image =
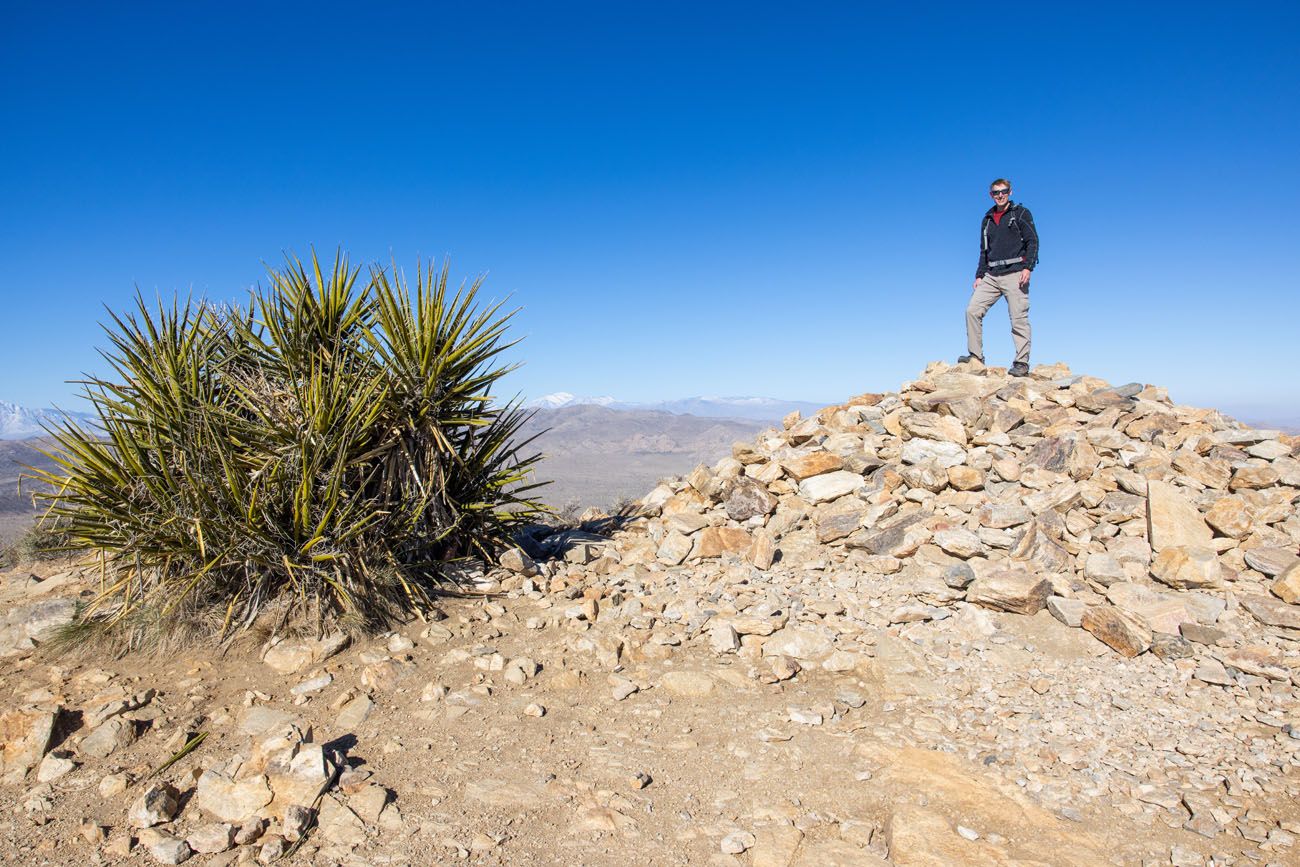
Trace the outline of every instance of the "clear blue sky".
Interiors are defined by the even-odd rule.
[[[81,371],[101,371],[103,307],[125,308],[135,288],[235,300],[287,251],[347,249],[355,260],[451,256],[454,275],[488,274],[488,293],[513,296],[525,365],[508,383],[526,396],[561,390],[641,401],[704,394],[835,400],[856,392],[894,388],[928,362],[964,351],[964,318],[989,180],[1006,174],[1040,226],[1043,259],[1033,281],[1034,362],[1068,361],[1077,372],[1168,385],[1175,400],[1300,418],[1297,336],[1300,325],[1300,18],[1293,3],[955,4],[624,3],[486,2],[399,4],[86,3],[9,5],[2,39],[0,287],[7,317],[0,353],[0,400],[70,404]],[[986,356],[1008,364],[1012,349],[1002,304],[987,319]]]

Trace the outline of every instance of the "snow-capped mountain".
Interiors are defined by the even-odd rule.
[[[0,440],[20,440],[41,436],[46,434],[42,424],[48,425],[70,416],[83,424],[89,423],[93,417],[89,413],[69,412],[51,408],[41,409],[31,409],[11,402],[0,400]]]
[[[665,401],[641,403],[622,401],[612,397],[579,397],[561,390],[527,402],[528,408],[555,409],[572,406],[595,405],[617,410],[648,410],[715,418],[737,418],[773,422],[777,421],[795,409],[807,415],[822,408],[827,402],[788,400],[757,396],[726,397],[698,396]]]
[[[595,397],[580,397],[568,392],[561,391],[545,395],[530,401],[526,405],[531,408],[543,408],[554,409],[567,406],[584,405],[592,405],[612,407],[620,404],[615,398],[607,396]]]

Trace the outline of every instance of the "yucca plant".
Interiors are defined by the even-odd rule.
[[[95,553],[102,568],[102,591],[83,608],[72,634],[108,633],[136,646],[182,626],[228,637],[277,605],[278,627],[291,619],[334,620],[370,629],[424,610],[447,582],[447,565],[467,556],[492,556],[517,525],[544,510],[532,496],[535,455],[517,435],[527,415],[516,402],[497,403],[491,392],[513,367],[500,362],[513,312],[478,304],[479,281],[449,292],[447,267],[420,269],[413,288],[396,268],[370,267],[366,280],[339,254],[327,274],[313,253],[309,267],[292,258],[241,309],[200,303],[149,304],[139,295],[130,315],[113,315],[105,357],[115,375],[82,382],[102,432],[65,422],[51,428],[57,469],[31,474],[48,485],[46,521],[57,522],[67,548]]]

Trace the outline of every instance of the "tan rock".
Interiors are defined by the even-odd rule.
[[[890,867],[890,863],[869,850],[844,840],[830,840],[803,845],[790,867]]]
[[[273,793],[265,776],[259,774],[237,782],[216,770],[208,769],[199,777],[193,805],[220,821],[238,824],[253,816],[273,799]]]
[[[756,568],[760,570],[766,570],[770,568],[775,558],[777,550],[775,540],[772,534],[765,530],[760,530],[754,533],[752,545],[746,553],[746,559]]]
[[[954,466],[948,468],[947,472],[950,485],[957,490],[964,491],[971,491],[981,489],[984,485],[984,473],[977,469],[965,466]]]
[[[9,710],[0,715],[0,773],[7,775],[14,772],[24,774],[36,767],[49,750],[59,712],[34,709]]]
[[[1229,484],[1229,489],[1234,491],[1243,490],[1251,490],[1267,488],[1279,483],[1280,479],[1278,472],[1268,465],[1262,466],[1246,466],[1240,467],[1235,471]]]
[[[1296,630],[1300,630],[1300,605],[1289,604],[1271,597],[1248,595],[1240,598],[1240,604],[1259,621],[1267,625]]]
[[[1104,832],[1092,833],[1035,804],[1014,788],[991,778],[976,766],[948,753],[912,748],[893,750],[879,743],[864,742],[853,750],[862,760],[880,768],[872,785],[889,792],[925,793],[926,807],[917,806],[912,798],[889,798],[885,835],[889,845],[889,863],[902,867],[1047,867],[1092,867],[1112,861],[1113,843]],[[981,839],[970,841],[957,833],[957,824],[981,830]],[[996,844],[988,841],[995,835],[1000,838]]]
[[[1238,496],[1226,496],[1217,500],[1205,514],[1205,520],[1215,530],[1227,537],[1235,539],[1241,539],[1247,536],[1253,528],[1253,521],[1245,500]]]
[[[843,460],[839,455],[826,451],[819,450],[806,454],[800,455],[781,461],[781,465],[787,474],[797,481],[801,481],[819,475],[836,471],[843,468]]]
[[[967,588],[966,597],[967,601],[987,608],[1027,615],[1035,614],[1042,609],[1051,593],[1051,582],[1046,578],[1021,569],[998,570],[985,577],[978,578]]]
[[[1248,674],[1276,681],[1286,682],[1290,677],[1290,672],[1280,654],[1272,648],[1260,645],[1249,645],[1225,651],[1220,658],[1224,665]]]
[[[1153,560],[1150,569],[1152,576],[1163,583],[1180,590],[1214,589],[1223,587],[1221,566],[1214,550],[1207,547],[1192,546],[1188,547],[1176,546],[1163,549]]]
[[[1085,610],[1081,622],[1082,628],[1123,656],[1134,657],[1150,648],[1152,641],[1152,633],[1136,615],[1112,605],[1091,606]]]
[[[752,867],[790,867],[803,838],[803,832],[792,825],[771,825],[754,829],[755,842],[750,851]]]
[[[656,553],[656,558],[659,562],[669,565],[677,565],[683,562],[690,553],[694,543],[691,538],[674,529],[665,536]]]
[[[903,430],[915,437],[942,442],[949,442],[964,446],[969,442],[963,423],[955,417],[929,412],[902,413],[898,420]]]
[[[748,532],[738,527],[707,527],[694,537],[694,542],[688,558],[693,560],[718,557],[724,554],[743,554],[748,551],[753,541]]]
[[[270,646],[263,655],[263,661],[270,667],[284,674],[295,673],[310,665],[324,661],[346,648],[351,638],[345,633],[337,633],[318,640],[306,641],[298,641],[282,640]]]
[[[273,799],[263,811],[264,815],[280,819],[289,805],[311,805],[326,788],[333,778],[335,768],[321,745],[308,743],[299,745],[296,749],[285,751],[268,763],[266,770],[266,779],[274,795]]]
[[[1153,551],[1158,552],[1165,548],[1179,546],[1209,546],[1213,534],[1196,508],[1172,484],[1152,480],[1147,483],[1147,537]]]
[[[1271,592],[1287,603],[1295,604],[1300,603],[1300,563],[1296,563],[1278,576],[1271,588]]]

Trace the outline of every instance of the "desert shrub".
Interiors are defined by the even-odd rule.
[[[68,549],[95,553],[106,577],[103,591],[86,606],[77,629],[126,635],[135,645],[180,624],[230,636],[274,604],[285,620],[299,617],[371,628],[424,609],[447,581],[448,565],[466,556],[490,556],[515,527],[543,510],[531,496],[533,456],[515,436],[527,415],[516,402],[498,403],[491,391],[512,368],[500,361],[512,312],[477,303],[480,280],[449,293],[447,267],[420,269],[413,288],[398,270],[372,266],[365,279],[340,255],[326,274],[314,253],[308,267],[293,258],[240,308],[180,302],[150,304],[138,295],[132,312],[112,317],[104,356],[114,375],[83,382],[103,432],[65,423],[53,428],[55,470],[35,474],[49,485],[47,519],[59,522]]]
[[[67,541],[54,523],[44,523],[29,527],[10,544],[0,549],[0,568],[10,568],[17,565],[53,559],[62,555],[60,550]]]

